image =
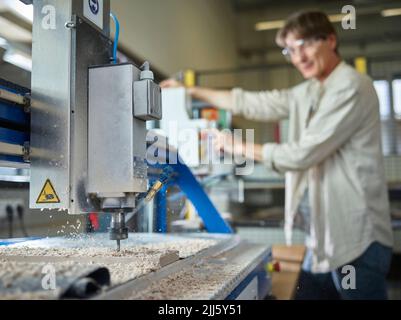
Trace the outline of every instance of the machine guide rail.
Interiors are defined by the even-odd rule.
[[[251,295],[257,298],[262,298],[270,294],[271,288],[271,281],[270,277],[265,270],[265,266],[271,259],[271,255],[270,248],[241,240],[238,236],[226,236],[218,244],[206,249],[195,255],[172,263],[156,271],[111,288],[92,298],[96,300],[135,299],[147,299],[152,298],[146,295],[146,291],[154,284],[157,286],[162,281],[183,272],[193,272],[193,270],[198,270],[200,274],[205,272],[203,268],[209,266],[213,267],[221,265],[222,263],[229,266],[231,263],[243,265],[232,275],[228,275],[222,278],[218,285],[219,288],[210,291],[208,285],[207,281],[203,284],[209,289],[205,290],[200,289],[196,297],[188,296],[172,296],[171,299],[205,299],[214,300],[235,299],[239,297],[242,292],[252,284],[257,283],[256,287],[252,287]],[[145,295],[141,297],[141,292]],[[168,297],[162,297],[164,300]]]

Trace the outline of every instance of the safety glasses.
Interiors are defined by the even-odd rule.
[[[312,47],[318,42],[326,39],[326,36],[318,36],[314,37],[305,39],[299,39],[295,41],[294,42],[291,46],[286,47],[282,50],[282,54],[283,54],[287,61],[291,61],[292,57],[299,54],[300,52],[304,50]]]

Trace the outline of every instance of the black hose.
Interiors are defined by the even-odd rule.
[[[6,210],[6,214],[8,223],[9,231],[8,237],[11,238],[13,237],[13,220],[14,210],[11,205],[7,205]]]
[[[24,218],[24,207],[22,205],[18,205],[17,208],[17,215],[19,220],[20,226],[22,232],[24,237],[28,237],[28,234],[25,227]]]

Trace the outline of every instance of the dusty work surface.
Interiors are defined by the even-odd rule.
[[[85,276],[96,270],[99,270],[100,266],[92,265],[79,264],[72,262],[67,262],[52,264],[50,268],[55,272],[56,278],[55,287],[50,287],[49,282],[46,280],[44,272],[48,272],[49,265],[45,263],[12,261],[3,259],[0,259],[0,299],[14,299],[58,299],[67,289],[71,284],[81,276]],[[103,268],[103,272],[107,272],[107,279],[109,279],[109,275],[107,270]]]
[[[177,250],[181,259],[190,256],[227,238],[225,235],[205,235],[201,234],[175,235],[170,235],[143,233],[134,233],[129,235],[129,239],[121,241],[121,252],[116,252],[116,242],[109,239],[107,234],[84,235],[80,237],[66,238],[49,238],[38,240],[24,242],[4,247],[0,247],[0,256],[13,254],[14,255],[45,256],[82,257],[123,257],[128,256],[133,253],[138,253],[156,250]]]
[[[213,254],[196,257],[181,262],[178,267],[178,262],[147,276],[131,281],[104,294],[100,299],[140,299],[153,300],[151,299],[176,300],[186,299],[193,300],[226,299],[243,280],[270,255],[270,250],[266,246],[240,241],[238,242],[228,250],[217,251]]]
[[[52,238],[21,243],[5,247],[0,247],[0,298],[8,299],[17,298],[55,299],[59,297],[60,290],[45,291],[41,287],[41,281],[44,277],[43,267],[49,264],[54,267],[57,280],[61,277],[64,284],[71,282],[84,270],[92,270],[98,268],[106,268],[110,272],[111,282],[110,286],[115,286],[157,270],[178,260],[193,256],[225,240],[226,236],[197,235],[187,236],[151,234],[130,234],[129,239],[122,242],[122,250],[116,253],[115,242],[108,239],[108,235],[97,234],[92,236],[86,236],[72,239],[60,238]]]

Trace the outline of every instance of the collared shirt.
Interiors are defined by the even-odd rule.
[[[289,119],[288,142],[283,144],[268,143],[263,146],[263,157],[267,167],[283,173],[286,177],[285,210],[285,232],[287,244],[291,243],[294,220],[301,200],[307,187],[311,211],[310,224],[310,238],[307,244],[313,253],[312,272],[328,272],[352,261],[361,255],[373,241],[377,241],[392,248],[393,242],[388,195],[385,177],[381,141],[379,103],[372,81],[368,76],[359,73],[345,62],[341,62],[323,82],[314,79],[306,81],[290,89],[258,92],[251,92],[236,88],[232,90],[233,102],[232,111],[251,119],[270,121]]]

